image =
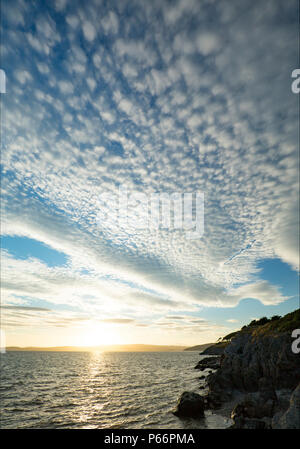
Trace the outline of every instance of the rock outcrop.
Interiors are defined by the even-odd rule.
[[[200,353],[202,355],[221,355],[224,353],[225,349],[228,344],[228,342],[221,342],[212,345],[207,348]]]
[[[290,400],[290,405],[287,411],[278,413],[273,417],[272,424],[272,428],[279,429],[300,429],[300,382],[297,387],[292,394]]]
[[[298,384],[300,377],[300,365],[299,354],[294,354],[291,349],[292,340],[290,333],[271,335],[256,336],[249,332],[241,332],[226,348],[221,359],[220,368],[208,378],[208,384],[211,390],[215,392],[225,390],[229,392],[236,389],[241,391],[250,392],[254,392],[259,390],[259,383],[261,378],[269,378],[274,388],[279,389],[285,388],[293,390]]]
[[[266,378],[261,378],[259,384],[260,391],[253,393],[247,393],[244,397],[233,409],[231,416],[234,422],[233,428],[271,428],[271,419],[275,412],[278,406],[278,399],[276,393],[270,380]]]
[[[275,316],[269,319],[264,317],[259,320],[254,320],[247,326],[224,337],[222,341],[214,345],[214,349],[208,348],[202,353],[209,354],[215,354],[215,347],[219,346],[223,353],[215,357],[205,357],[194,367],[203,371],[210,369],[210,373],[207,377],[203,375],[198,378],[207,380],[208,393],[204,396],[195,393],[185,392],[180,397],[174,414],[178,416],[204,416],[204,409],[222,409],[227,416],[231,413],[234,428],[256,429],[265,428],[300,429],[300,354],[292,349],[293,338],[292,333],[294,329],[300,329],[300,309],[281,317]],[[200,389],[206,389],[205,385],[200,385]]]
[[[282,405],[278,400],[275,393],[266,398],[259,394],[251,393],[244,397],[244,399],[237,404],[233,410],[231,416],[234,422],[233,428],[237,428],[241,429],[246,428],[262,428],[285,429],[300,429],[300,382],[298,386],[291,395],[288,410],[280,410]]]
[[[203,397],[196,393],[190,392],[183,392],[178,400],[176,410],[172,413],[179,417],[193,417],[195,418],[204,416],[204,410],[205,406]]]
[[[218,409],[226,402],[233,401],[239,396],[231,415],[234,422],[233,428],[300,428],[300,355],[292,352],[292,343],[291,330],[300,327],[300,311],[298,310],[282,318],[278,317],[274,320],[262,319],[263,325],[250,324],[234,334],[220,358],[220,365],[218,369],[207,377],[209,391],[205,399],[206,408]],[[201,368],[201,362],[204,366],[205,358],[196,366]],[[290,405],[286,398],[290,399]]]
[[[198,363],[195,367],[195,369],[201,369],[199,370],[210,369],[215,370],[219,368],[220,366],[220,358],[219,356],[216,356],[212,357],[207,357],[198,362]]]

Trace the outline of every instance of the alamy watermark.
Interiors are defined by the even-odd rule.
[[[6,353],[6,338],[4,330],[0,329],[0,353],[2,354]]]
[[[291,336],[295,339],[292,344],[291,348],[293,353],[298,354],[300,353],[300,329],[294,329]]]
[[[119,225],[120,229],[127,230],[136,230],[181,229],[185,231],[187,239],[197,239],[201,238],[204,232],[204,193],[200,192],[188,193],[181,193],[177,192],[171,193],[152,193],[148,194],[141,192],[129,192],[125,185],[120,185],[118,195],[107,192],[102,193],[99,197],[99,211],[97,215],[97,221],[100,226],[104,227],[113,223]]]
[[[6,93],[6,77],[5,73],[3,69],[0,69],[0,92],[1,94]]]
[[[294,69],[292,72],[291,77],[293,78],[297,78],[292,82],[291,86],[291,89],[294,94],[299,94],[300,90],[300,69]]]

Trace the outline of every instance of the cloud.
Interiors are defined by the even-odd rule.
[[[54,328],[70,328],[79,330],[90,324],[90,319],[86,316],[84,317],[77,312],[67,311],[56,311],[38,307],[24,306],[15,307],[11,306],[1,306],[1,322],[2,328],[6,330],[10,333],[15,333],[19,331],[19,328],[25,328],[33,330]]]
[[[49,311],[51,310],[46,308],[40,307],[20,306],[8,305],[0,305],[1,310],[2,309],[11,310],[16,310],[33,311]]]
[[[196,44],[199,51],[201,53],[206,56],[212,53],[214,53],[218,51],[221,47],[221,41],[219,37],[216,34],[207,32],[205,33],[200,33],[197,38]]]
[[[96,35],[96,31],[95,28],[92,23],[88,21],[84,21],[82,27],[83,32],[85,39],[86,39],[91,42],[95,39]]]
[[[258,299],[265,305],[277,304],[284,301],[289,298],[282,295],[277,287],[273,285],[266,281],[260,281],[258,282],[241,286],[230,291],[231,294],[240,298],[247,298]]]
[[[67,2],[67,0],[55,0],[55,7],[57,11],[61,12],[65,9]]]
[[[75,15],[67,15],[66,17],[66,21],[69,26],[74,29],[76,29],[76,28],[79,24],[79,18]]]
[[[109,11],[109,12],[104,18],[102,21],[102,26],[105,32],[105,33],[110,34],[110,33],[115,34],[117,34],[119,26],[119,23],[117,15],[112,11]]]
[[[102,320],[103,322],[119,324],[125,324],[132,323],[136,320],[131,319],[119,318],[113,318],[109,319],[106,319]]]
[[[24,70],[20,70],[15,73],[15,76],[19,83],[23,85],[32,80],[32,77],[28,71]]]
[[[155,2],[138,2],[131,5],[132,14],[125,15],[126,3],[99,10],[95,2],[83,9],[76,3],[55,2],[44,10],[21,2],[14,20],[10,6],[3,6],[4,28],[6,35],[5,63],[9,79],[14,79],[11,96],[5,97],[6,132],[3,156],[3,232],[9,235],[23,235],[45,243],[68,256],[69,266],[50,269],[36,259],[21,261],[8,254],[3,255],[7,270],[5,293],[11,302],[18,295],[30,296],[32,300],[77,307],[100,317],[111,307],[118,315],[130,309],[129,319],[149,315],[200,313],[202,307],[234,307],[244,298],[259,299],[264,305],[279,304],[287,299],[279,287],[262,280],[258,265],[261,260],[279,257],[294,269],[298,269],[298,209],[297,100],[290,92],[290,77],[286,75],[286,67],[293,66],[298,51],[290,44],[298,32],[292,3],[218,2],[178,1],[171,4]],[[152,193],[205,192],[205,234],[200,240],[188,241],[184,230],[176,229],[141,230],[116,220],[109,202],[100,205],[99,196],[106,192],[110,198],[118,195],[119,185],[126,185],[130,193],[143,192],[149,198]],[[131,206],[127,222],[135,224],[137,211]],[[185,321],[193,328],[190,320],[171,317],[171,323]],[[56,21],[57,11],[64,12],[65,21]],[[24,32],[10,30],[17,24],[25,26]],[[24,54],[24,64],[20,68],[19,53]],[[96,220],[100,210],[106,220]]]
[[[274,221],[272,231],[273,231],[274,247],[276,253],[281,259],[289,264],[297,271],[299,271],[299,203],[295,198],[295,201],[288,202],[282,207],[278,221]]]
[[[58,86],[60,90],[63,94],[72,94],[74,90],[74,88],[71,82],[65,81],[59,81],[58,84]]]

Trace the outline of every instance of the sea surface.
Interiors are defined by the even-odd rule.
[[[167,429],[225,428],[230,424],[228,419],[208,411],[203,419],[179,419],[172,414],[179,395],[186,390],[202,393],[199,389],[201,383],[198,379],[202,372],[194,369],[195,364],[203,357],[197,352],[113,352],[109,353],[91,352],[9,352],[1,355],[0,394],[0,428],[81,428],[138,429],[142,428]]]

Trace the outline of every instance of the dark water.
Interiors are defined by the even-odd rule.
[[[176,404],[178,396],[185,390],[200,392],[198,376],[203,373],[193,368],[201,357],[197,352],[143,353],[117,353],[21,352],[9,352],[1,355],[0,401],[1,417],[0,424],[1,428],[158,428],[220,428],[228,426],[228,421],[220,416],[207,412],[205,418],[197,420],[182,420],[174,416],[171,411]]]

